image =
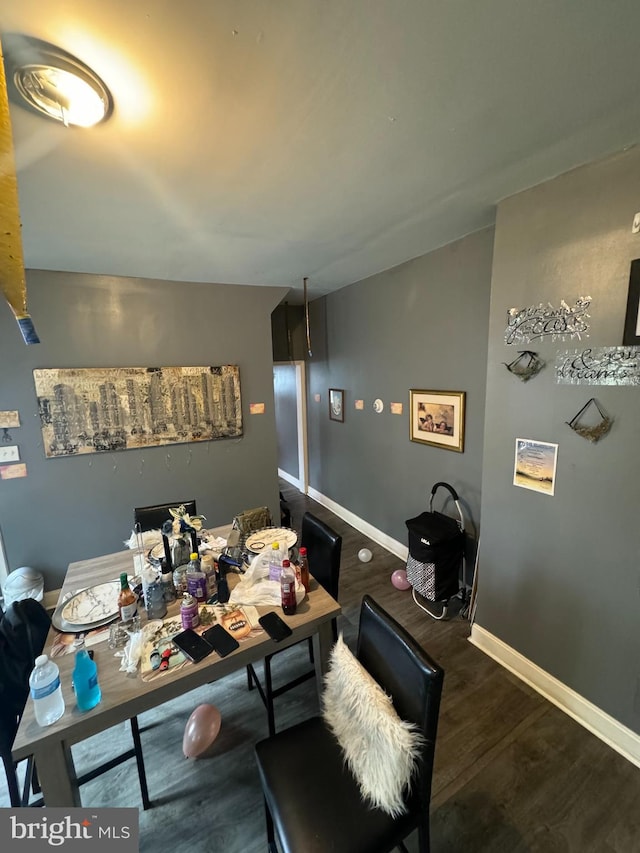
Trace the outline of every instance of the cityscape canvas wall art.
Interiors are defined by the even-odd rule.
[[[233,365],[224,366],[120,368],[37,369],[33,371],[46,457],[55,457],[238,437],[242,435],[242,415],[239,368]]]

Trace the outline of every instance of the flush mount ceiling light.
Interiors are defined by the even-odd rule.
[[[69,126],[90,127],[104,120],[110,115],[113,105],[110,93],[98,75],[71,54],[39,40],[24,36],[12,36],[6,51],[7,65],[7,82],[13,84],[12,99],[40,114]]]

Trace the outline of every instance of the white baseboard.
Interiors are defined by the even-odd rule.
[[[282,469],[278,468],[278,476],[295,487],[302,491],[302,485],[299,479],[294,477]]]
[[[632,731],[509,646],[476,623],[471,628],[470,642],[499,663],[635,765],[640,767],[640,735]]]
[[[384,533],[343,507],[309,486],[308,496],[327,508],[344,521],[375,542],[380,545],[405,562],[408,554],[408,547]]]

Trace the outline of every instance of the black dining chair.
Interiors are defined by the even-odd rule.
[[[22,801],[16,774],[16,764],[13,760],[12,746],[29,693],[28,680],[37,656],[41,654],[51,625],[51,618],[40,602],[32,599],[14,601],[5,612],[0,608],[0,752],[3,763],[12,807],[19,807]]]
[[[258,743],[255,751],[266,807],[268,848],[271,853],[327,853],[385,853],[395,848],[406,851],[403,840],[417,828],[419,853],[430,851],[430,827],[429,810],[437,728],[444,673],[407,631],[371,598],[366,595],[362,601],[356,657],[364,668],[391,698],[394,710],[401,719],[414,724],[423,736],[416,772],[409,790],[403,795],[407,813],[394,817],[363,800],[357,781],[346,764],[340,744],[322,717],[315,717]]]
[[[284,527],[290,528],[292,524],[292,520],[291,511],[287,501],[282,492],[280,490],[279,495],[280,517],[280,525]]]
[[[271,527],[273,523],[271,513],[268,507],[264,506],[246,510],[236,515],[233,520],[232,525],[232,531],[236,531],[237,539],[237,547],[244,550],[247,537],[257,531],[267,527]]]
[[[310,573],[321,586],[337,601],[338,595],[342,537],[326,524],[311,513],[305,512],[302,521],[300,545],[307,548]],[[274,688],[272,681],[271,661],[277,651],[264,657],[264,683],[262,685],[252,664],[247,665],[248,690],[257,688],[267,710],[268,729],[270,734],[275,734],[275,720],[274,699],[315,676],[315,669],[312,668],[295,678]],[[337,638],[337,619],[331,621],[335,642]],[[308,640],[310,660],[313,664],[313,651],[312,640]]]
[[[342,539],[333,529],[310,512],[306,512],[303,517],[301,528],[301,545],[307,548],[308,560],[310,573],[332,598],[338,600]],[[333,619],[332,626],[334,642],[337,638],[337,620]]]
[[[0,630],[0,653],[11,656],[11,638],[20,638],[19,626],[24,625],[28,648],[28,660],[23,667],[18,666],[17,654],[13,654],[11,671],[7,670],[0,681],[0,695],[2,699],[0,718],[0,753],[2,757],[12,807],[43,805],[42,797],[31,802],[31,793],[39,793],[36,767],[32,757],[27,760],[24,780],[21,792],[18,780],[17,765],[12,756],[12,746],[29,693],[28,679],[36,658],[43,650],[51,619],[40,603],[32,599],[14,602],[0,617],[8,623],[6,630]],[[130,719],[133,747],[76,778],[80,786],[131,758],[136,758],[143,807],[146,811],[151,805],[149,798],[138,720],[135,716]],[[11,696],[16,702],[9,702]]]
[[[197,513],[195,500],[189,500],[142,507],[138,507],[134,509],[134,525],[140,525],[141,532],[145,532],[151,530],[161,529],[164,522],[171,518],[169,510],[184,505],[186,512],[193,518]]]

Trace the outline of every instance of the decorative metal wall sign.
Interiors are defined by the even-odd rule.
[[[557,383],[562,384],[587,385],[620,385],[635,386],[640,385],[640,347],[622,347],[604,347],[567,351],[557,354],[555,366]]]
[[[519,352],[518,357],[509,363],[504,363],[508,371],[524,382],[535,376],[546,364],[534,351],[524,350]]]
[[[225,366],[73,369],[37,369],[33,371],[46,457],[55,457],[242,436],[242,413],[238,366]]]
[[[591,303],[591,297],[580,297],[572,308],[563,299],[559,308],[554,308],[552,304],[532,306],[523,309],[513,308],[509,309],[507,316],[507,328],[505,334],[505,343],[509,345],[521,343],[528,343],[534,340],[545,338],[558,339],[575,338],[579,339],[588,332],[589,327],[587,311]]]
[[[613,424],[613,419],[608,416],[595,398],[591,398],[567,424],[572,430],[582,437],[594,443],[597,442],[609,432]],[[593,416],[595,413],[595,420]]]

